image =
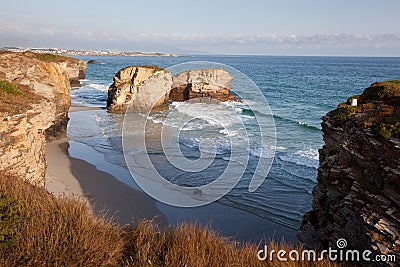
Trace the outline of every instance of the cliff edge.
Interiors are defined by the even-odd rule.
[[[48,56],[42,54],[24,53],[0,52],[0,138],[0,170],[22,177],[35,184],[44,185],[44,179],[46,167],[45,154],[45,145],[47,141],[65,136],[68,120],[68,112],[70,105],[70,79],[68,75],[71,71],[72,66],[69,62],[77,63],[77,59],[56,56],[52,55]],[[79,64],[76,64],[77,72],[79,72]]]
[[[319,248],[336,247],[336,241],[341,238],[347,239],[347,248],[357,249],[361,251],[368,249],[378,254],[393,254],[400,260],[400,139],[400,81],[386,81],[372,84],[369,88],[365,89],[362,95],[353,96],[322,118],[322,128],[325,145],[320,150],[318,176],[318,183],[313,192],[313,201],[312,210],[305,215],[298,236],[300,241],[310,248]]]

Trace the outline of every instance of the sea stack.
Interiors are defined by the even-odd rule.
[[[167,70],[154,66],[129,66],[118,71],[114,76],[114,82],[109,88],[108,92],[107,107],[110,112],[125,112],[132,100],[132,109],[129,111],[138,112],[151,112],[168,109],[170,101],[184,101],[196,98],[208,98],[220,101],[240,101],[230,91],[231,84],[234,77],[223,69],[217,68],[211,68],[185,71],[174,76]]]
[[[184,101],[195,98],[212,98],[221,101],[226,101],[230,100],[237,101],[237,99],[230,91],[231,85],[233,78],[227,71],[221,68],[210,68],[206,69],[201,69],[185,71],[173,77],[173,85],[169,97],[171,101]]]
[[[107,107],[110,112],[125,112],[131,101],[132,101],[132,111],[137,112],[147,112],[165,109],[168,108],[168,93],[172,84],[172,77],[170,72],[156,66],[130,66],[120,70],[114,75],[113,84],[109,87],[108,92]]]
[[[313,192],[313,209],[305,215],[298,236],[300,241],[310,248],[336,248],[337,239],[344,238],[347,242],[347,249],[370,250],[377,254],[391,254],[400,259],[400,109],[400,81],[388,81],[373,84],[360,95],[350,97],[347,102],[339,105],[337,109],[330,112],[323,117],[322,128],[325,145],[320,150],[320,165],[318,171],[318,183]],[[357,99],[357,106],[352,105],[353,99]]]

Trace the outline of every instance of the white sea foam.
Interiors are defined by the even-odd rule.
[[[297,165],[304,166],[317,169],[319,165],[318,158],[318,150],[314,149],[305,149],[297,151],[294,153],[286,153],[282,155],[279,156],[280,159],[287,162],[296,164]]]
[[[319,153],[317,149],[314,149],[311,148],[307,149],[303,149],[296,152],[296,154],[304,157],[316,160],[319,160]]]
[[[100,84],[91,83],[91,84],[86,85],[86,86],[102,91],[108,91],[108,87],[109,87],[108,85]]]

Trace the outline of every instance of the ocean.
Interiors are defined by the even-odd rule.
[[[215,62],[227,65],[238,70],[253,81],[268,102],[276,129],[275,157],[271,159],[270,155],[264,155],[259,142],[250,143],[247,149],[249,160],[241,180],[229,193],[212,204],[197,208],[178,208],[158,202],[158,207],[171,224],[186,220],[198,221],[205,224],[209,223],[223,234],[236,237],[241,240],[259,240],[263,238],[284,238],[289,241],[294,241],[304,213],[311,209],[312,197],[312,189],[317,184],[318,151],[323,145],[322,133],[320,124],[322,116],[352,95],[359,94],[373,82],[400,78],[400,58],[334,57],[219,56],[198,55],[179,57],[79,57],[84,60],[94,59],[102,64],[92,64],[88,66],[86,79],[82,81],[83,86],[71,89],[72,104],[87,106],[105,107],[107,98],[107,89],[111,85],[113,76],[119,69],[131,65],[157,65],[164,68],[191,61]],[[155,132],[159,130],[157,126],[169,123],[169,127],[182,127],[185,121],[191,121],[182,129],[178,142],[183,155],[191,160],[199,157],[200,146],[207,151],[203,140],[211,140],[216,156],[211,165],[200,173],[183,172],[168,163],[163,150],[156,141],[149,145],[152,163],[160,174],[175,184],[186,186],[199,186],[211,182],[227,168],[232,142],[240,144],[242,136],[236,131],[226,133],[225,126],[234,127],[238,120],[245,124],[250,136],[256,135],[256,116],[255,111],[242,104],[173,103],[170,110],[149,115],[147,118],[154,127],[149,127]],[[69,154],[95,164],[97,168],[111,173],[123,182],[135,188],[139,188],[129,174],[122,150],[122,141],[123,115],[109,113],[104,110],[70,113],[71,120],[68,127],[68,136],[70,140]],[[256,191],[249,193],[248,186],[257,163],[273,160],[268,176]],[[193,119],[210,113],[222,119],[224,125],[216,124],[209,120]],[[82,145],[93,152],[91,158],[81,152]],[[259,97],[250,97],[251,103],[262,105]],[[166,119],[171,111],[177,113],[168,123]],[[227,113],[227,109],[235,111],[235,120]],[[135,153],[135,147],[131,145],[129,153]],[[231,88],[241,91],[241,87]],[[260,114],[265,117],[271,114]]]

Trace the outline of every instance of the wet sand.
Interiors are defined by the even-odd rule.
[[[162,224],[166,224],[166,220],[162,213],[156,208],[156,201],[149,197],[144,193],[128,186],[119,181],[113,176],[105,172],[99,170],[93,165],[83,160],[74,158],[68,156],[68,139],[62,139],[47,144],[47,159],[48,165],[46,177],[46,188],[56,196],[68,196],[85,197],[90,205],[96,213],[102,210],[107,210],[107,216],[113,216],[117,222],[123,225],[131,222],[136,223],[143,219],[151,219],[157,216],[156,220]]]

